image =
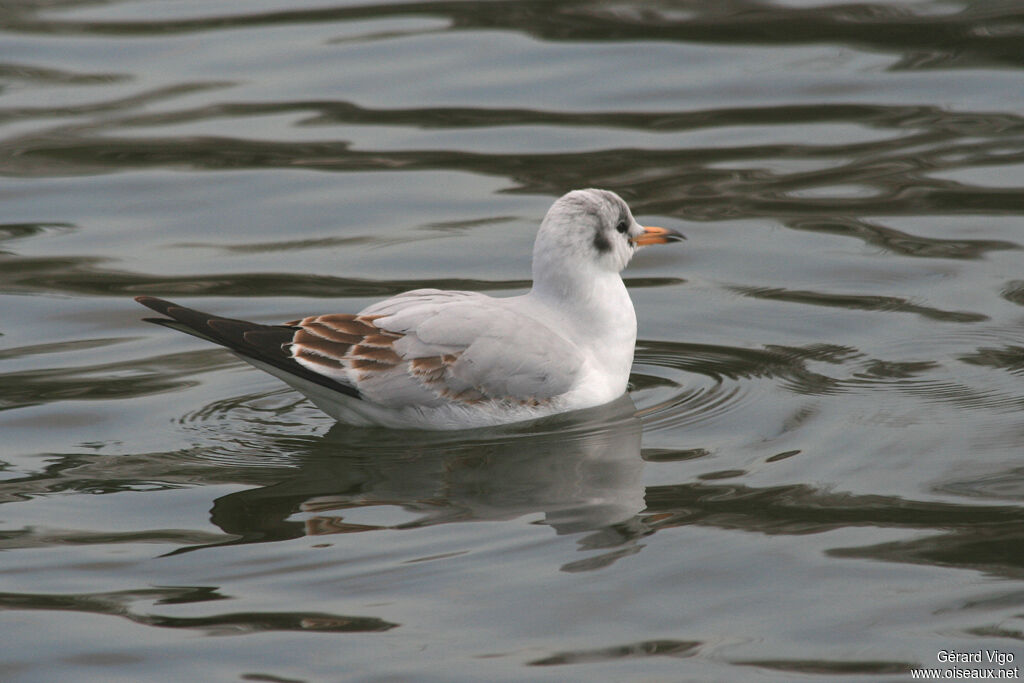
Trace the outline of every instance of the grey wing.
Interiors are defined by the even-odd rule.
[[[292,344],[292,356],[304,366],[355,386],[364,398],[389,406],[436,405],[445,402],[477,403],[488,399],[537,406],[571,389],[581,364],[570,343],[546,325],[510,307],[505,302],[479,293],[430,290],[417,290],[377,303],[355,316],[318,316],[294,322],[300,329]]]

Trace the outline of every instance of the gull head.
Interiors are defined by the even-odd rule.
[[[534,248],[534,261],[535,279],[539,267],[542,271],[552,268],[579,268],[618,273],[624,269],[639,246],[678,241],[686,238],[680,233],[658,227],[645,227],[637,223],[625,201],[614,192],[598,189],[584,189],[570,192],[559,198],[548,211],[541,225]]]

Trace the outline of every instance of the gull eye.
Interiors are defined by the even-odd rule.
[[[629,226],[625,220],[621,220],[616,227],[617,232],[621,234],[626,234],[628,230]]]

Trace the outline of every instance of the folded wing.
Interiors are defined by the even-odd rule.
[[[168,317],[147,319],[225,346],[243,358],[271,366],[282,379],[295,376],[348,396],[393,408],[441,405],[447,403],[477,404],[492,401],[538,407],[571,389],[580,367],[579,355],[565,338],[543,324],[484,294],[420,289],[380,302],[357,314],[331,314],[309,317],[279,325],[266,325],[216,316],[150,296],[139,296],[136,300]]]
[[[569,342],[546,326],[504,305],[502,300],[477,293],[430,290],[415,290],[378,303],[353,316],[331,315],[310,317],[290,323],[299,328],[290,349],[298,363],[341,381],[349,381],[366,399],[389,406],[436,405],[447,402],[475,403],[494,400],[526,405],[540,405],[570,389],[579,369],[578,356],[567,349]]]

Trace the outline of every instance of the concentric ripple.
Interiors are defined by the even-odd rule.
[[[290,388],[281,388],[242,394],[214,400],[184,414],[178,419],[179,426],[192,438],[203,442],[202,460],[230,466],[263,467],[295,466],[294,452],[301,452],[308,441],[315,441],[316,435],[327,431],[333,422]],[[308,438],[284,437],[297,432],[309,434]],[[279,449],[268,450],[267,443],[278,443]]]
[[[831,394],[841,390],[840,380],[813,370],[808,366],[814,362],[837,364],[857,355],[856,351],[846,347],[827,345],[800,347],[768,346],[758,349],[714,345],[665,342],[639,342],[635,358],[632,394],[647,428],[665,429],[719,421],[745,409],[776,386],[795,393],[816,396]]]

